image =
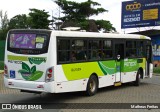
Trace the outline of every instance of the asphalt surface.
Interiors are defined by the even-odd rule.
[[[89,97],[85,96],[83,92],[59,93],[61,94],[40,94],[40,95],[29,93],[22,93],[18,90],[12,89],[8,89],[3,86],[3,81],[2,76],[1,74],[0,83],[0,103],[35,103],[46,104],[47,109],[48,108],[52,108],[54,107],[56,103],[68,103],[77,104],[82,103],[82,105],[80,105],[80,109],[57,109],[35,110],[31,110],[29,111],[38,112],[45,112],[43,111],[50,112],[60,112],[69,111],[73,112],[77,111],[81,112],[95,112],[99,111],[110,112],[160,112],[160,109],[150,109],[152,110],[144,109],[136,110],[138,109],[92,109],[92,107],[89,108],[91,109],[83,109],[83,103],[86,104],[86,103],[90,104],[99,103],[105,103],[103,104],[110,103],[160,103],[160,76],[154,76],[150,79],[145,79],[141,81],[141,85],[138,87],[133,86],[131,83],[125,84],[119,87],[115,87],[111,86],[112,87],[106,87],[98,90],[98,92],[95,96]],[[27,110],[0,110],[0,112],[25,112],[29,110]],[[94,107],[95,108],[95,106],[99,106],[98,105],[94,105]]]

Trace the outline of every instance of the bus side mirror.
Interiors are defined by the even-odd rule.
[[[120,61],[121,58],[120,55],[117,55],[117,61]]]

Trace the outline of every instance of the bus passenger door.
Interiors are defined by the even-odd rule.
[[[149,77],[150,73],[150,63],[152,63],[152,54],[151,56],[152,52],[151,54],[152,50],[152,49],[151,45],[147,45],[146,48],[146,76]]]
[[[115,44],[115,59],[116,65],[116,69],[115,82],[121,82],[121,72],[122,66],[122,62],[124,58],[124,44]]]

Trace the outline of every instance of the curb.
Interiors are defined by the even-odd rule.
[[[160,74],[156,73],[152,74],[155,76],[160,76]]]
[[[4,70],[0,70],[0,74],[3,74],[4,72]]]

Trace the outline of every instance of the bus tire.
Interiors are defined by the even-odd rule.
[[[98,89],[98,80],[96,76],[95,75],[91,75],[91,76],[88,81],[87,86],[86,92],[87,96],[92,96],[96,94]]]
[[[139,86],[140,85],[140,81],[141,73],[139,69],[136,76],[136,80],[134,82],[134,86]]]

